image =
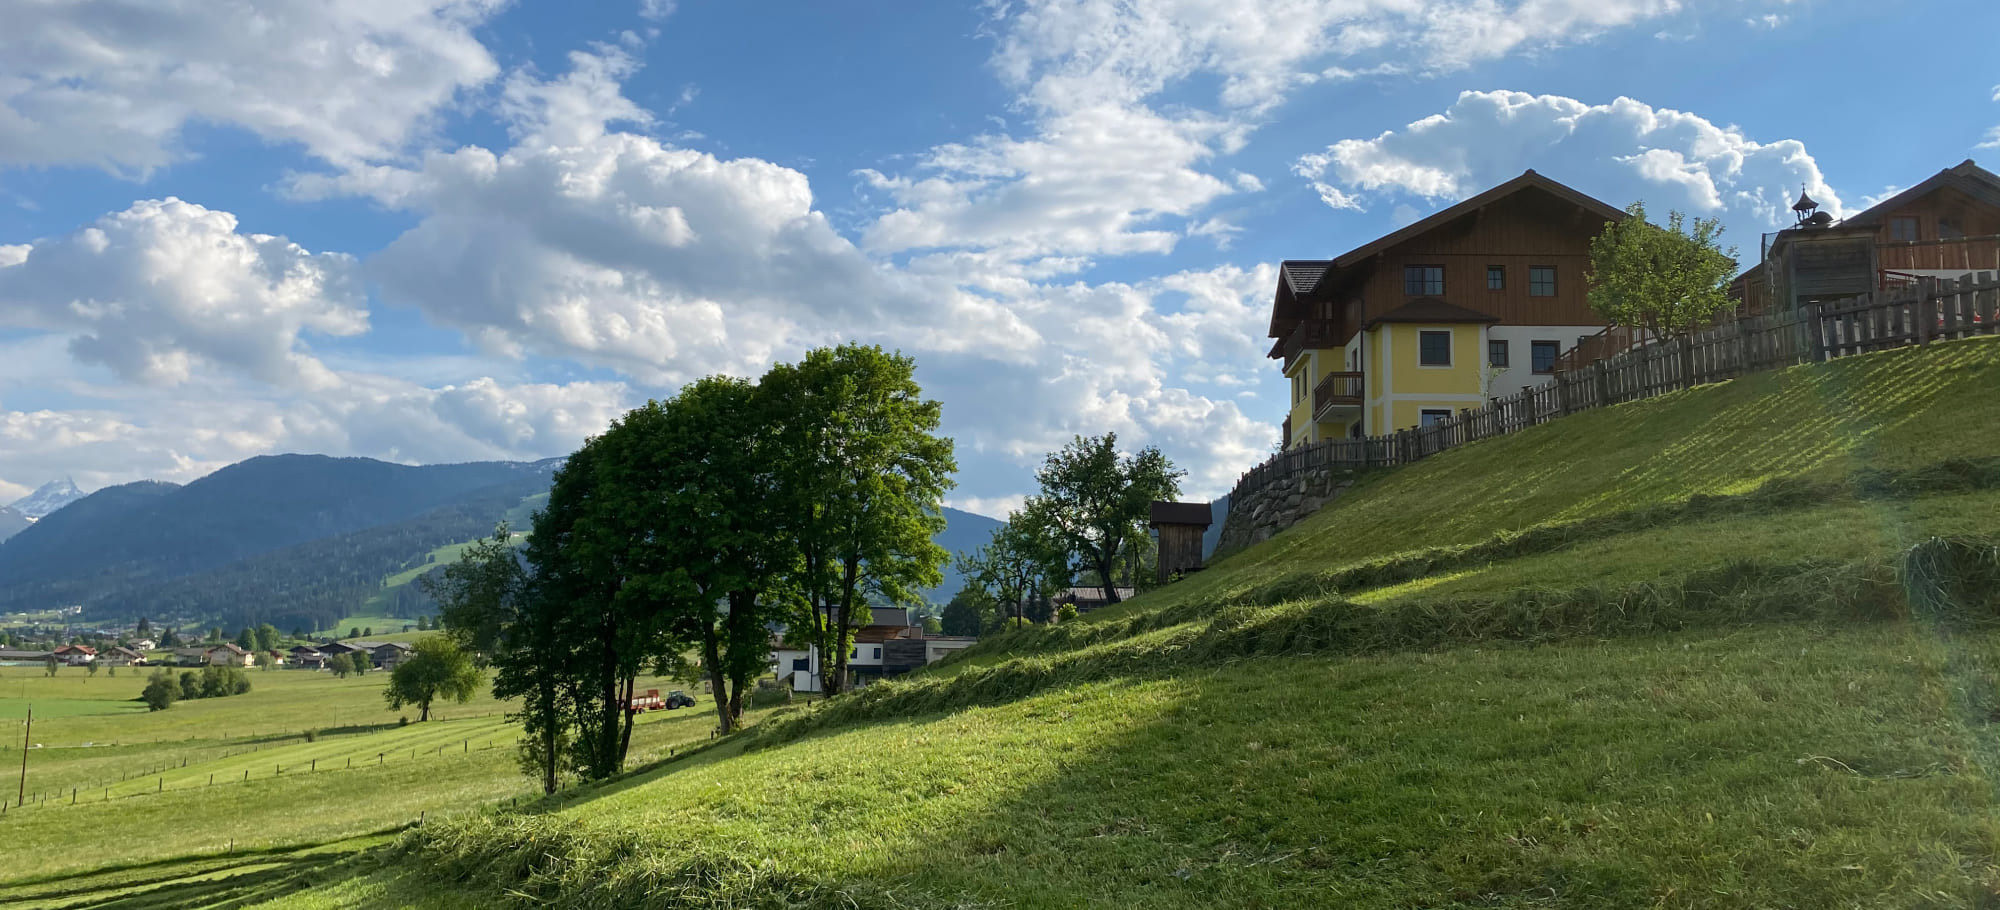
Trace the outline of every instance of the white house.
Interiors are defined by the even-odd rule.
[[[952,636],[934,636],[925,634],[914,616],[904,609],[876,607],[871,610],[872,624],[856,631],[847,663],[851,679],[858,685],[900,674],[941,659],[945,655],[977,643],[975,638]],[[787,647],[780,636],[774,637],[773,672],[778,679],[789,682],[793,690],[799,692],[820,692],[822,670],[821,657],[816,647]]]

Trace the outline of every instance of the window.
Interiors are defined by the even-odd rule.
[[[1452,412],[1448,409],[1421,409],[1420,414],[1420,426],[1426,428],[1436,425],[1450,418]]]
[[[1918,232],[1918,219],[1914,216],[1893,216],[1889,220],[1890,236],[1891,241],[1915,241],[1919,239]]]
[[[1531,266],[1530,271],[1530,284],[1529,289],[1531,297],[1552,297],[1556,295],[1556,269],[1552,266]]]
[[[872,658],[879,660],[882,656],[882,647],[874,647],[872,650]]]
[[[792,665],[793,671],[807,671],[810,669],[809,664],[809,658],[793,658]]]
[[[1295,403],[1304,399],[1306,392],[1306,372],[1302,371],[1292,376],[1292,401]]]
[[[1420,331],[1419,336],[1419,365],[1424,366],[1447,367],[1451,365],[1451,331]]]
[[[1559,343],[1555,341],[1536,340],[1531,342],[1531,349],[1532,371],[1538,374],[1548,374],[1554,372],[1559,350]]]
[[[1964,237],[1964,232],[1953,219],[1940,217],[1936,223],[1939,240],[1960,239]]]
[[[1508,341],[1504,339],[1493,339],[1488,342],[1488,357],[1490,366],[1498,368],[1505,368],[1509,366],[1509,352]]]
[[[1489,290],[1505,290],[1505,267],[1500,265],[1489,265],[1486,270],[1487,280],[1487,286]]]
[[[1405,267],[1405,293],[1412,296],[1427,295],[1434,296],[1444,294],[1444,267],[1435,265],[1413,265]]]

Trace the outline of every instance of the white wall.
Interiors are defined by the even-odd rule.
[[[1597,334],[1603,330],[1604,326],[1529,326],[1504,324],[1489,326],[1481,343],[1480,363],[1483,371],[1487,362],[1486,341],[1505,340],[1509,342],[1509,367],[1492,378],[1486,389],[1487,397],[1501,397],[1547,382],[1551,375],[1532,373],[1532,340],[1555,341],[1559,343],[1558,352],[1566,352],[1575,347],[1579,339]]]

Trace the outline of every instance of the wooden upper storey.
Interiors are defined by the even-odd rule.
[[[1621,211],[1529,170],[1524,175],[1331,260],[1287,261],[1280,270],[1270,326],[1274,357],[1285,356],[1286,339],[1303,332],[1339,345],[1377,319],[1415,300],[1430,298],[1497,318],[1504,325],[1597,325],[1603,322],[1588,306],[1585,283],[1590,243],[1608,222],[1625,217]],[[1499,288],[1490,287],[1489,269],[1496,268]],[[1533,280],[1542,269],[1541,277],[1553,276],[1553,285]],[[1433,268],[1442,272],[1411,272],[1411,268]]]

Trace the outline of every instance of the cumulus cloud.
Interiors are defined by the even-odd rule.
[[[1369,197],[1418,197],[1435,202],[1452,201],[1496,185],[1530,168],[1618,204],[1643,196],[1659,209],[1680,208],[1755,230],[1782,225],[1786,209],[1802,187],[1837,217],[1844,205],[1801,142],[1788,139],[1758,141],[1734,126],[1718,125],[1694,113],[1654,107],[1628,97],[1597,105],[1567,97],[1507,91],[1466,91],[1446,110],[1368,139],[1344,139],[1299,159],[1294,171],[1317,186],[1330,185],[1345,201]]]
[[[68,334],[70,349],[79,360],[101,364],[130,381],[173,384],[187,380],[198,361],[218,365],[276,385],[324,384],[329,372],[303,348],[302,333],[349,337],[367,331],[367,313],[353,258],[338,253],[313,253],[279,236],[239,233],[234,215],[170,198],[138,202],[68,235],[0,249],[0,325]]]
[[[427,126],[434,112],[461,91],[493,79],[499,68],[472,32],[502,4],[501,0],[415,0],[403,3],[325,3],[312,0],[176,0],[164,3],[97,0],[88,3],[10,3],[0,35],[0,164],[93,166],[137,176],[186,156],[179,144],[181,130],[193,120],[239,126],[269,141],[297,143],[325,161],[351,162],[394,155]]]

